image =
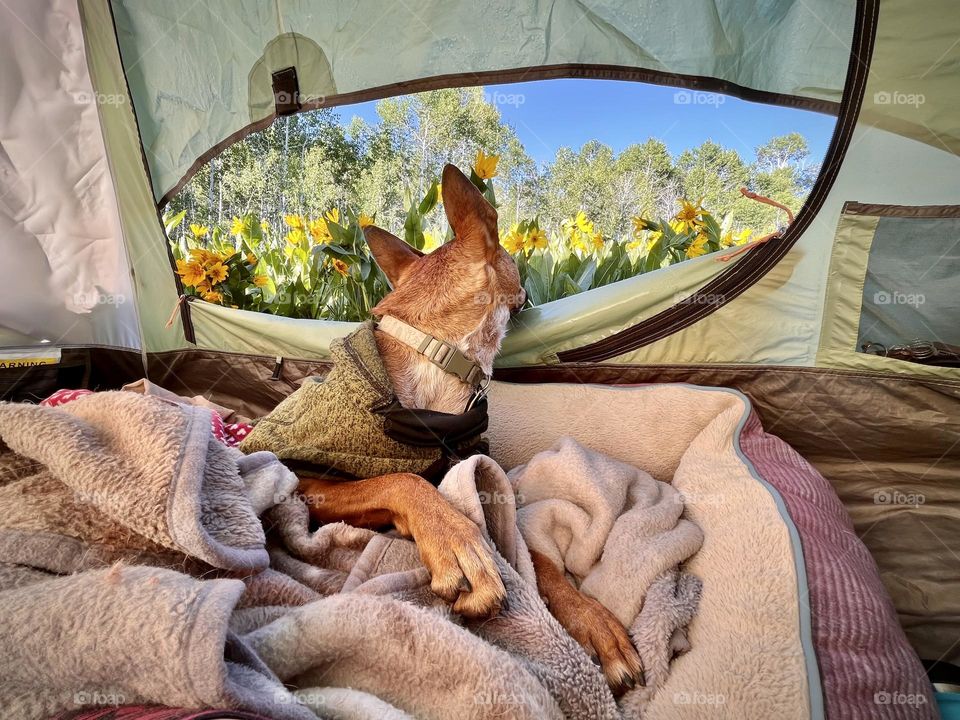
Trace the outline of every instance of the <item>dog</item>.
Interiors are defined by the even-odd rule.
[[[373,257],[392,288],[371,313],[381,321],[370,330],[337,346],[336,353],[349,368],[334,369],[323,383],[305,384],[259,423],[245,443],[245,450],[272,449],[284,460],[300,458],[340,467],[357,479],[347,481],[335,474],[295,468],[312,520],[322,523],[342,521],[355,526],[377,528],[392,526],[415,542],[422,561],[431,574],[431,590],[467,618],[487,618],[499,613],[506,599],[505,588],[479,528],[446,502],[434,486],[414,470],[432,457],[419,449],[405,455],[393,439],[356,439],[383,426],[352,420],[350,401],[323,387],[324,382],[366,395],[360,413],[380,424],[387,384],[376,377],[384,372],[399,406],[413,411],[457,416],[477,400],[477,379],[489,378],[511,314],[520,309],[526,300],[515,261],[499,244],[497,212],[460,170],[448,163],[442,173],[443,205],[454,239],[425,255],[384,229],[370,225],[363,231]],[[623,625],[597,601],[580,593],[547,557],[532,552],[539,591],[554,617],[600,664],[611,688],[619,693],[644,681],[640,659]],[[309,420],[309,399],[295,400],[303,392],[340,414],[335,421]],[[352,442],[355,446],[334,456],[325,448],[303,450],[304,445],[335,445]],[[361,450],[383,446],[386,460],[368,463]],[[291,424],[307,430],[288,431]]]

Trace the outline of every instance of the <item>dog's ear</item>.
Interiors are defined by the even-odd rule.
[[[449,223],[455,235],[455,242],[480,254],[489,262],[495,257],[499,243],[497,231],[497,212],[476,187],[458,168],[451,164],[446,164],[442,176],[442,192],[444,209]]]
[[[365,227],[363,231],[368,245],[377,264],[387,277],[391,287],[396,288],[402,277],[412,264],[423,255],[402,240],[389,232],[373,225]]]

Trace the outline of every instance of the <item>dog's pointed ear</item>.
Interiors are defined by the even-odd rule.
[[[414,262],[420,258],[422,254],[402,240],[391,233],[378,227],[371,225],[363,229],[367,243],[377,264],[387,277],[391,287],[396,288],[404,274]]]
[[[442,193],[444,209],[449,223],[454,233],[456,242],[475,251],[489,261],[495,256],[499,243],[497,231],[497,212],[483,196],[476,186],[457,168],[451,164],[446,164],[442,174]]]

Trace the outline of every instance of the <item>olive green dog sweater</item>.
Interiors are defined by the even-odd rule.
[[[258,422],[240,447],[244,452],[271,451],[289,465],[316,473],[353,478],[367,478],[397,472],[411,472],[432,478],[446,471],[450,464],[480,449],[480,436],[486,428],[486,402],[461,415],[402,409],[396,398],[375,341],[373,321],[369,321],[348,336],[331,343],[333,366],[325,378],[311,378]]]

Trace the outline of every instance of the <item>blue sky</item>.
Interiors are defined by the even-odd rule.
[[[755,147],[778,135],[796,131],[807,137],[815,163],[822,159],[834,128],[835,118],[817,113],[747,102],[727,96],[689,91],[640,83],[596,80],[561,79],[502,85],[485,86],[486,97],[498,106],[505,121],[513,126],[530,155],[539,163],[551,161],[561,145],[578,148],[591,138],[601,140],[618,152],[634,142],[642,142],[651,136],[664,140],[673,156],[708,139],[738,151],[747,163],[753,160]],[[376,122],[375,101],[338,108],[345,122],[357,114],[370,122]]]

